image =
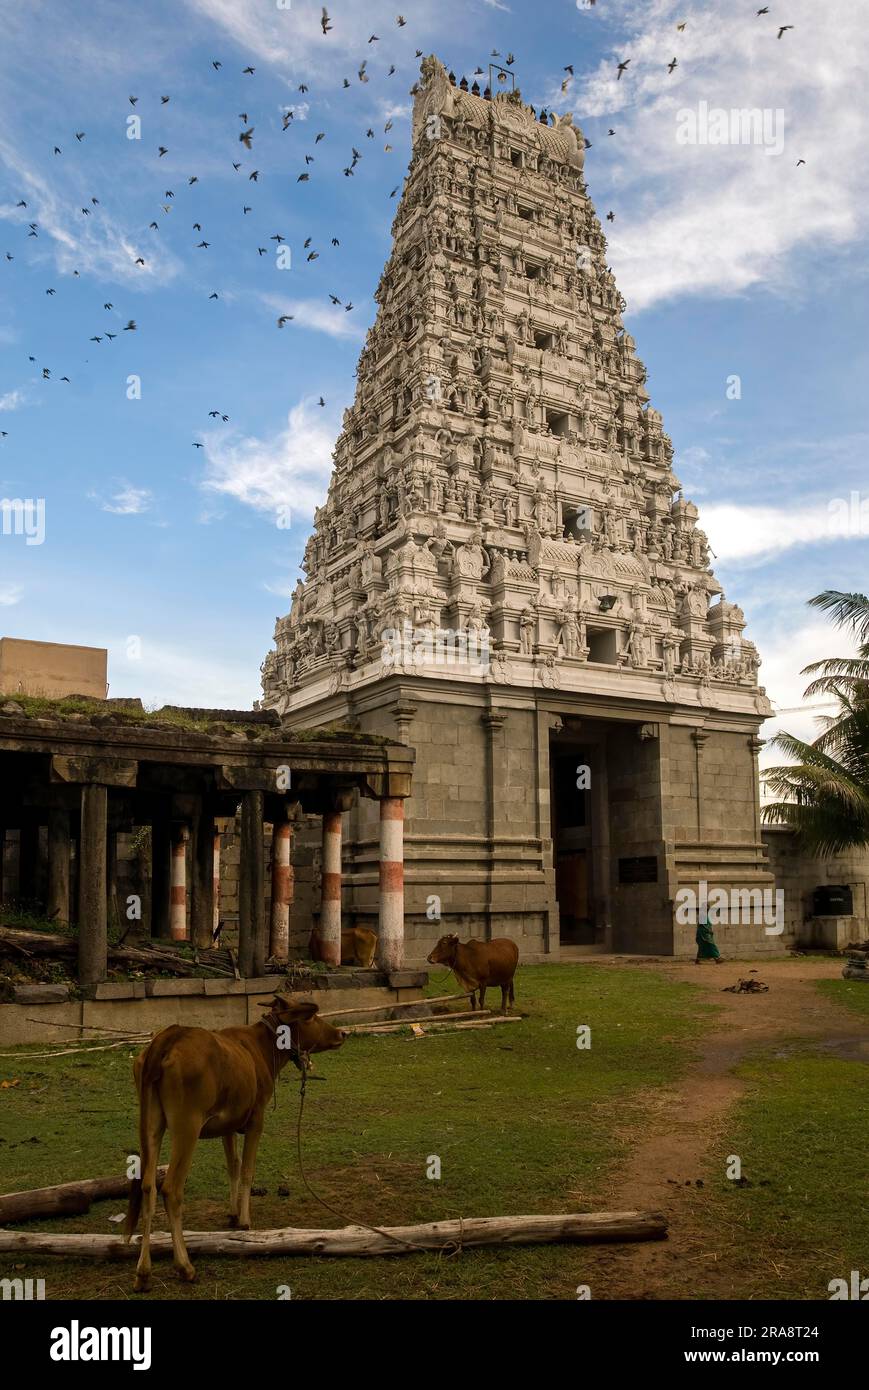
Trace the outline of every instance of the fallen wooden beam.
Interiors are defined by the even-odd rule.
[[[129,1179],[125,1175],[69,1182],[47,1187],[0,1195],[0,1225],[15,1221],[59,1215],[83,1214],[89,1210],[92,1201],[104,1198],[127,1198],[130,1185]],[[168,1165],[164,1165],[157,1170],[158,1188],[162,1185]]]
[[[416,1025],[426,1031],[441,1031],[447,1029],[479,1028],[506,1023],[514,1023],[522,1021],[522,1015],[505,1015],[487,1014],[476,1018],[471,1018],[464,1015],[457,1021],[447,1017],[422,1018],[404,1021],[386,1021],[379,1023],[348,1025],[344,1031],[359,1035],[397,1032]]]
[[[262,1231],[185,1232],[185,1242],[191,1255],[244,1257],[301,1255],[374,1256],[414,1253],[415,1249],[438,1250],[476,1247],[561,1243],[633,1242],[666,1238],[667,1224],[661,1213],[631,1211],[474,1218],[376,1229],[359,1226],[331,1229],[282,1228]],[[137,1235],[129,1246],[116,1236],[95,1234],[34,1234],[0,1231],[0,1254],[25,1253],[111,1260],[136,1257],[140,1240]],[[153,1254],[171,1254],[171,1236],[162,1232],[151,1236],[151,1249]]]
[[[471,997],[471,991],[461,994],[452,994],[395,1003],[387,1002],[378,1005],[355,1008],[351,1007],[323,1012],[318,1015],[322,1018],[342,1017],[348,1014],[357,1014],[370,1013],[402,1008],[412,1008],[446,1002],[450,1002]]]

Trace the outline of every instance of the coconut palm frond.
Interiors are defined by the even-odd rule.
[[[850,848],[869,842],[869,818],[860,822],[841,808],[826,804],[818,805],[798,804],[785,800],[765,805],[762,809],[762,819],[767,824],[783,824],[789,826],[798,837],[802,848],[810,853],[821,857],[840,853]]]
[[[869,816],[869,792],[846,773],[819,767],[787,765],[783,767],[765,770],[764,784],[773,795],[800,805],[822,804],[844,808],[854,817]]]
[[[869,637],[869,598],[861,593],[846,593],[829,589],[809,599],[809,605],[829,614],[836,626],[853,628],[858,641],[865,642]]]
[[[852,681],[862,682],[869,685],[869,662],[858,657],[844,657],[840,658],[830,658],[820,661],[811,663],[802,669],[801,674],[806,675],[814,675],[817,671],[828,677],[846,676]]]

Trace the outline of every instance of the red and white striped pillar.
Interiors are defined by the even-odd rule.
[[[221,861],[221,838],[219,830],[215,825],[213,845],[213,920],[212,927],[214,944],[218,944],[216,935],[220,922],[220,883]]]
[[[341,949],[341,867],[342,813],[338,811],[328,811],[323,814],[322,823],[323,838],[322,847],[321,904],[319,931],[324,959],[327,964],[340,965]]]
[[[289,957],[289,933],[290,911],[294,894],[294,873],[291,861],[292,835],[292,824],[286,819],[274,822],[272,841],[270,941],[269,956],[279,961],[286,961]],[[340,836],[339,832],[339,874],[340,870]],[[340,879],[339,875],[339,911],[340,915]]]
[[[379,962],[383,970],[396,970],[402,968],[404,956],[404,858],[403,843],[404,799],[396,797],[383,797],[380,801],[379,929]]]
[[[170,937],[175,940],[186,940],[188,936],[187,922],[186,848],[188,837],[188,830],[185,825],[175,824],[172,828],[170,872]]]

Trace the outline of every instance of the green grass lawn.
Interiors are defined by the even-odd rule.
[[[621,1153],[620,1135],[639,1123],[651,1093],[678,1077],[711,1010],[695,987],[638,970],[559,965],[523,967],[517,978],[517,1007],[529,1016],[519,1023],[415,1039],[408,1035],[352,1037],[341,1051],[320,1058],[315,1069],[329,1080],[308,1085],[303,1146],[307,1175],[315,1189],[350,1220],[392,1225],[458,1217],[593,1209],[604,1178]],[[272,1298],[283,1283],[299,1298],[571,1298],[582,1279],[583,1249],[557,1247],[469,1251],[454,1259],[426,1254],[375,1259],[199,1260],[197,1285],[182,1288],[168,1260],[155,1261],[153,1297]],[[15,1059],[0,1059],[0,1080],[20,1079],[17,1087],[0,1090],[0,1190],[7,1191],[118,1171],[138,1143],[130,1054],[126,1050],[32,1061],[23,1048]],[[251,1203],[254,1227],[342,1225],[303,1191],[296,1166],[297,1073],[290,1067],[279,1082],[277,1112],[268,1116],[254,1181],[269,1191]],[[0,1276],[44,1277],[47,1297],[127,1297],[132,1291],[133,1266],[61,1260],[20,1260],[0,1260]],[[205,1140],[198,1146],[186,1194],[186,1229],[225,1229],[229,1199],[221,1143]],[[97,1202],[88,1216],[28,1224],[28,1230],[117,1232],[109,1219],[124,1203]],[[591,1050],[576,1049],[577,1026],[591,1026]],[[425,1177],[430,1154],[441,1158],[441,1181]],[[287,1183],[291,1196],[277,1196],[280,1183]]]
[[[719,1263],[732,1281],[733,1297],[765,1299],[829,1299],[829,1280],[848,1276],[853,1267],[869,1275],[869,1232],[867,1122],[869,1111],[869,1068],[862,1062],[821,1055],[807,1045],[797,1045],[786,1056],[767,1054],[743,1063],[736,1071],[748,1084],[748,1091],[738,1105],[728,1131],[727,1152],[740,1155],[746,1186],[738,1186],[724,1176],[725,1152],[721,1156],[720,1174],[712,1183],[703,1222],[716,1241]],[[822,981],[818,986],[840,1000],[843,981]],[[715,1296],[724,1296],[717,1280]]]

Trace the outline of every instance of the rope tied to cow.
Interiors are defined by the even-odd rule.
[[[315,1192],[308,1179],[304,1167],[302,1152],[302,1127],[308,1075],[304,1056],[300,1084],[300,1097],[296,1129],[297,1161],[302,1182],[311,1197],[332,1214],[347,1224],[358,1226],[412,1250],[431,1253],[430,1248],[399,1237],[388,1231],[352,1217],[333,1206]],[[463,1218],[459,1218],[460,1222],[460,1235],[458,1241],[442,1247],[437,1251],[438,1257],[463,1253]],[[310,1078],[320,1080],[326,1078]]]

